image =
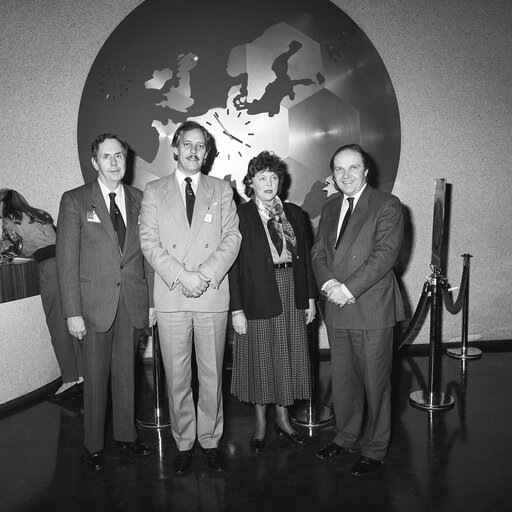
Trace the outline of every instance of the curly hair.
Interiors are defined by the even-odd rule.
[[[287,172],[287,166],[283,160],[273,153],[265,150],[260,153],[249,161],[247,173],[243,180],[243,183],[245,187],[244,192],[247,197],[251,197],[254,193],[252,186],[252,180],[257,173],[266,171],[275,173],[278,177],[279,180],[277,196],[280,194],[285,176]]]

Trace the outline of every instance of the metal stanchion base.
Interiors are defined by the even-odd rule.
[[[310,402],[312,401],[306,401],[305,403],[291,407],[289,415],[292,422],[298,425],[311,428],[315,428],[328,426],[331,423],[333,416],[329,407],[324,405],[315,405]]]
[[[144,409],[136,420],[137,425],[143,427],[157,429],[169,427],[171,425],[169,415],[167,409],[161,408],[148,407]]]
[[[432,397],[427,391],[421,390],[420,391],[416,391],[410,394],[410,400],[413,405],[419,408],[427,410],[440,410],[449,408],[453,406],[454,402],[454,398],[450,395],[442,392],[436,393]]]
[[[482,353],[480,349],[473,347],[466,347],[465,352],[462,348],[452,349],[447,349],[447,355],[454,358],[461,359],[476,359],[481,357]]]

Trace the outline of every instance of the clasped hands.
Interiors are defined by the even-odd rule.
[[[356,300],[352,297],[347,296],[342,287],[341,283],[336,282],[326,290],[327,298],[329,301],[337,305],[342,308],[348,304],[353,304]]]
[[[190,298],[196,298],[201,296],[209,287],[211,278],[205,276],[199,271],[191,271],[183,270],[179,276],[179,281],[182,286],[182,292],[185,297]]]

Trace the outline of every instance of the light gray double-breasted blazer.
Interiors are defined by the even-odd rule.
[[[241,241],[241,236],[238,227],[238,218],[230,184],[222,180],[204,175],[200,178],[196,195],[192,224],[189,226],[177,179],[174,172],[168,176],[147,184],[142,201],[140,233],[142,251],[156,273],[154,294],[155,310],[162,312],[193,311],[212,312],[228,311],[229,306],[229,287],[226,275],[238,255]],[[176,286],[175,281],[182,267],[188,270],[199,270],[211,279],[209,288],[199,298],[188,298],[183,295],[180,286]]]

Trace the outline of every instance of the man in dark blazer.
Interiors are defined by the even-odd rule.
[[[92,143],[92,164],[99,174],[98,179],[63,194],[59,210],[56,253],[63,312],[70,333],[82,342],[84,367],[84,461],[90,467],[97,470],[104,467],[104,432],[109,376],[111,380],[114,437],[118,446],[137,454],[149,454],[149,448],[138,440],[134,420],[134,360],[137,340],[136,329],[142,329],[152,323],[154,314],[151,309],[153,272],[144,261],[139,241],[139,216],[142,192],[122,183],[126,168],[127,145],[112,134],[102,134]]]
[[[323,209],[312,253],[312,264],[317,283],[326,297],[325,320],[331,353],[332,385],[337,434],[333,441],[320,449],[317,455],[323,459],[329,459],[346,451],[352,452],[361,449],[361,457],[351,471],[356,476],[372,473],[378,469],[385,459],[390,439],[390,380],[393,346],[393,325],[404,318],[403,305],[393,269],[399,254],[403,235],[402,205],[395,196],[373,188],[367,184],[368,168],[368,157],[359,145],[352,144],[338,148],[331,161],[331,169],[335,183],[342,194],[326,204]],[[366,422],[363,426],[365,395],[367,403]]]

